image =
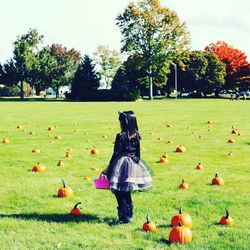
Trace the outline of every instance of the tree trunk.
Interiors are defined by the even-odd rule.
[[[58,98],[59,94],[59,87],[56,87],[56,100]]]
[[[148,73],[149,81],[149,99],[152,100],[153,100],[153,79],[151,69],[150,69]]]
[[[20,99],[23,100],[24,98],[24,85],[22,80],[21,79],[20,86]]]

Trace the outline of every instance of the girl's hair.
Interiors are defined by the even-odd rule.
[[[134,138],[141,139],[138,128],[137,121],[137,120],[133,111],[122,111],[124,112],[119,112],[119,119],[121,126],[122,133],[123,132],[125,132],[129,140],[130,140]]]

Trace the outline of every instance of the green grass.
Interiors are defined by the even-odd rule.
[[[8,136],[10,144],[0,144],[0,201],[0,249],[156,249],[249,249],[250,243],[249,207],[250,201],[249,193],[250,189],[249,180],[250,124],[249,114],[250,102],[246,101],[213,100],[186,100],[150,101],[123,103],[76,103],[54,102],[0,102],[0,139]],[[91,171],[90,167],[96,167],[100,171],[106,167],[112,154],[115,135],[120,130],[116,111],[134,110],[137,116],[142,138],[142,157],[150,166],[153,172],[153,190],[146,192],[133,194],[135,210],[133,222],[128,225],[111,225],[117,216],[115,199],[111,192],[104,190],[96,190],[91,182],[84,181],[83,176],[90,176],[93,180],[100,172]],[[177,212],[179,206],[183,206],[183,210],[191,215],[194,226],[192,230],[194,240],[189,244],[167,244],[171,219]],[[74,197],[70,199],[60,199],[55,196],[63,178],[74,191]],[[141,230],[147,212],[158,228],[155,233],[146,233]],[[235,226],[227,227],[218,225],[221,216],[225,214],[225,208],[228,208],[235,222]],[[79,218],[73,218],[67,215],[77,201],[82,201],[81,208],[83,215]],[[216,172],[224,179],[225,185],[221,187],[209,185]],[[35,173],[30,170],[38,161],[47,167],[47,173]],[[178,190],[178,186],[183,177],[189,185],[189,191]],[[157,163],[164,152],[169,154],[169,163],[165,165]],[[186,147],[187,152],[182,154],[174,153],[175,147],[181,144]],[[243,136],[230,135],[232,125],[243,132]],[[93,145],[100,150],[100,154],[95,156],[89,154]],[[73,149],[71,159],[63,158],[69,146]],[[204,168],[201,172],[193,170],[200,161]],[[40,148],[41,154],[31,154],[32,148]],[[214,122],[209,133],[207,122],[210,118]],[[60,167],[55,166],[59,160],[63,160],[66,166]],[[47,135],[61,135],[62,140],[56,140]],[[236,144],[228,144],[227,140],[232,137],[236,139]],[[51,125],[57,127],[53,132],[46,129]],[[171,123],[174,127],[166,128],[165,123]],[[28,131],[35,131],[36,135],[29,135]],[[16,129],[17,124],[23,125],[22,129]],[[169,139],[173,140],[174,144],[166,144]],[[231,150],[233,157],[226,156]],[[156,140],[159,136],[163,140]]]

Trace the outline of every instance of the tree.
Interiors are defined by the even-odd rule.
[[[138,55],[142,57],[144,62],[143,63],[149,80],[150,94],[149,92],[150,99],[153,99],[153,77],[158,75],[158,74],[163,68],[167,70],[170,63],[172,61],[178,60],[189,48],[189,37],[185,23],[181,23],[176,13],[167,8],[160,6],[159,0],[142,0],[137,3],[130,3],[123,13],[117,16],[117,24],[120,29],[123,36],[122,43],[123,43],[122,50],[123,52],[127,52],[130,56]]]
[[[205,51],[193,51],[190,53],[189,60],[185,63],[187,63],[186,70],[180,72],[181,78],[182,80],[179,85],[179,88],[182,88],[189,92],[196,91],[201,94],[205,95],[212,93],[218,93],[224,83],[225,79],[225,69],[224,65],[221,61],[215,54]]]
[[[36,29],[30,29],[27,34],[22,35],[21,37],[17,37],[17,39],[14,44],[13,58],[6,62],[2,67],[1,80],[3,84],[10,85],[15,85],[19,86],[20,90],[20,98],[23,99],[24,95],[24,81],[30,83],[32,80],[31,75],[31,71],[34,66],[35,58],[35,54],[37,53],[39,44],[42,40],[43,36],[39,35]]]
[[[2,65],[0,65],[0,83],[1,83],[7,86],[17,85],[19,82],[19,76],[16,70],[15,64],[12,58],[11,60],[7,61]]]
[[[81,56],[79,52],[73,48],[72,49],[68,49],[59,44],[53,44],[50,46],[44,47],[40,52],[37,57],[37,61],[39,62],[37,67],[38,71],[36,72],[39,84],[43,84],[56,90],[56,97],[58,96],[59,88],[60,86],[71,85],[75,73],[80,62]]]
[[[80,64],[78,67],[77,71],[75,73],[74,78],[72,84],[71,93],[71,97],[75,99],[76,98],[80,97],[81,99],[81,95],[87,92],[95,91],[99,88],[100,80],[98,75],[95,70],[95,66],[89,56],[85,55]]]
[[[244,67],[248,68],[250,66],[246,56],[245,53],[228,45],[226,42],[222,41],[217,41],[219,42],[209,44],[204,50],[212,52],[218,56],[225,65],[226,70],[225,87],[227,89],[233,89],[236,87],[241,85],[241,78],[239,72],[241,72]]]
[[[100,69],[98,73],[99,73],[100,77],[104,80],[106,87],[106,89],[108,89],[116,73],[116,72],[121,65],[122,64],[121,57],[120,53],[114,50],[110,50],[108,46],[99,46],[98,45],[97,50],[94,54],[95,55],[94,60],[96,64]]]

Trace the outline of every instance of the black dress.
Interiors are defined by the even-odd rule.
[[[110,161],[107,171],[107,176],[110,181],[110,188],[113,192],[115,190],[128,192],[133,191],[142,191],[151,187],[152,185],[152,180],[149,169],[146,163],[140,159],[140,141],[138,137],[129,140],[126,134],[122,132],[122,133],[117,134],[115,143],[114,148],[114,152]]]

